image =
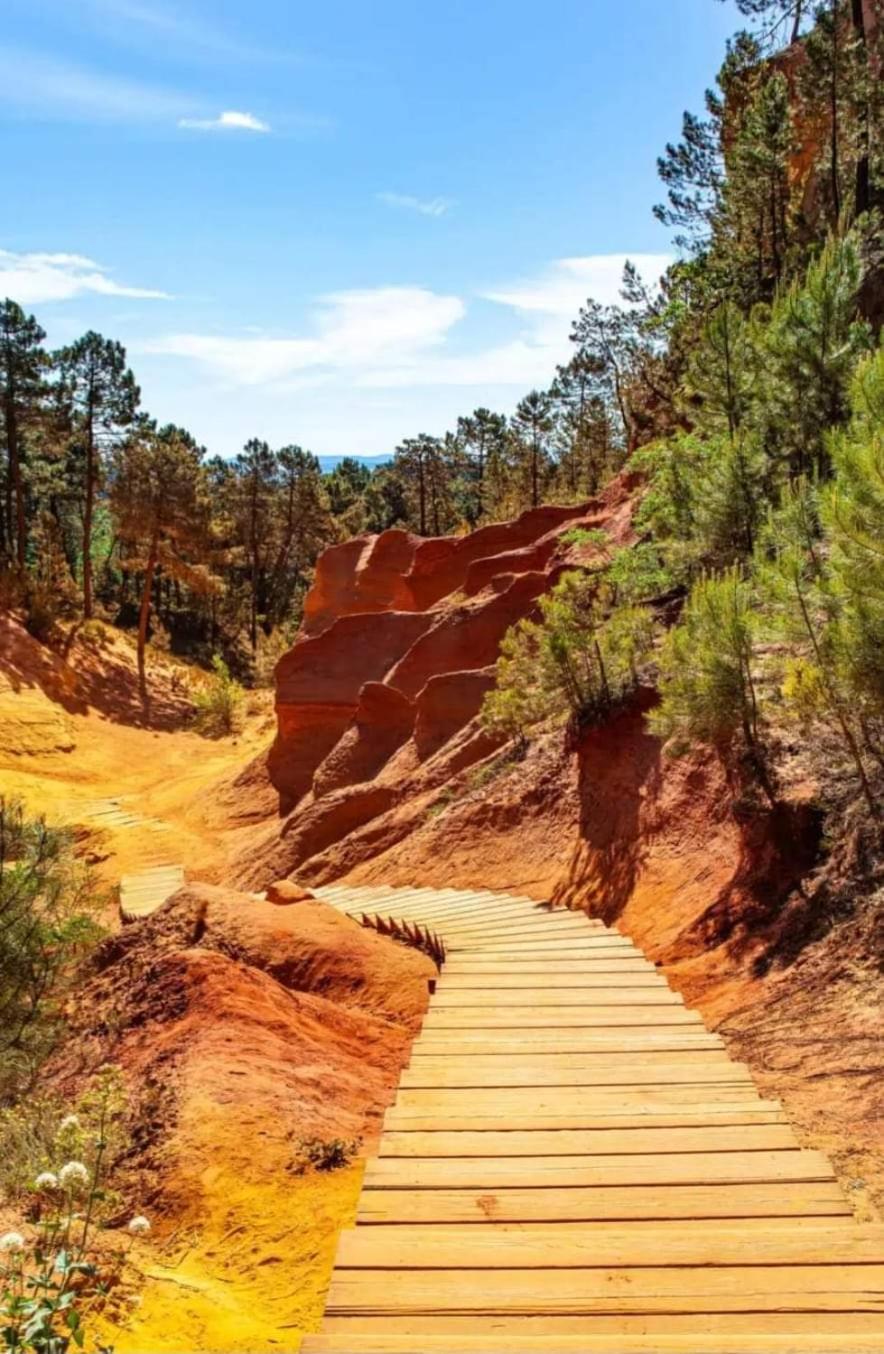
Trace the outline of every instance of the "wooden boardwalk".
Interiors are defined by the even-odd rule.
[[[131,810],[121,798],[110,797],[83,802],[72,801],[62,808],[61,817],[64,823],[83,823],[102,829],[122,830],[139,829],[149,834],[148,841],[153,843],[143,854],[144,869],[123,876],[118,884],[119,909],[122,920],[128,922],[142,919],[158,909],[185,881],[184,867],[173,860],[169,848],[172,825],[161,820],[143,816]]]
[[[825,1156],[800,1147],[777,1100],[761,1098],[750,1076],[630,941],[585,916],[504,894],[450,890],[327,887],[314,892],[346,913],[368,912],[426,923],[446,940],[448,957],[394,1105],[387,1111],[379,1155],[367,1164],[356,1225],[341,1237],[321,1332],[304,1340],[302,1354],[428,1354],[432,1351],[601,1351],[813,1354],[884,1351],[884,1226],[856,1224]]]
[[[119,907],[122,920],[128,922],[139,920],[152,914],[174,893],[183,886],[185,879],[183,866],[172,864],[150,868],[121,877],[119,887]]]

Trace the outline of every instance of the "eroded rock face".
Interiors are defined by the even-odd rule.
[[[301,638],[276,666],[277,736],[268,758],[270,777],[280,793],[292,808],[310,788],[315,770],[333,748],[357,712],[360,691],[366,682],[380,682],[434,620],[430,614],[393,612],[346,615],[316,636]]]
[[[371,780],[381,771],[395,751],[410,737],[415,724],[416,708],[413,702],[394,687],[377,682],[369,682],[362,688],[353,721],[331,752],[316,771],[313,782],[314,795],[321,796],[341,787]]]
[[[623,546],[631,539],[636,477],[623,475],[590,503],[543,507],[463,536],[421,539],[399,529],[347,542],[323,553],[306,603],[301,636],[276,667],[278,734],[267,760],[268,774],[280,797],[285,823],[264,838],[257,853],[239,870],[239,879],[256,889],[296,870],[308,880],[335,878],[346,871],[350,856],[343,843],[396,839],[412,830],[425,811],[421,805],[431,791],[493,751],[500,741],[483,732],[477,718],[507,629],[536,610],[538,600],[568,568],[598,568],[605,556],[596,543],[561,539],[574,526],[605,530],[611,542]]]
[[[414,730],[414,742],[421,761],[432,755],[478,714],[485,695],[494,686],[495,674],[493,666],[476,671],[458,671],[431,677],[417,697],[417,717]]]

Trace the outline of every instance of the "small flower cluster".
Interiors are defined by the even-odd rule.
[[[94,1232],[120,1201],[107,1187],[108,1172],[122,1144],[121,1125],[124,1103],[118,1071],[109,1067],[100,1073],[95,1087],[81,1100],[78,1113],[63,1116],[53,1136],[46,1169],[39,1169],[32,1178],[37,1222],[27,1235],[12,1230],[0,1236],[0,1348],[24,1354],[62,1354],[72,1346],[82,1347],[85,1337],[83,1318],[95,1300],[102,1301],[125,1263],[126,1247],[112,1253],[105,1248],[95,1251]],[[129,1220],[127,1231],[132,1240],[148,1235],[152,1224],[140,1213]],[[55,1168],[52,1157],[64,1163]]]

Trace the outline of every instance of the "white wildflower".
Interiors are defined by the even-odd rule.
[[[86,1185],[89,1180],[89,1173],[87,1167],[80,1161],[70,1161],[63,1166],[59,1173],[59,1179],[62,1186],[66,1188],[73,1188],[80,1185]]]
[[[13,1253],[21,1251],[25,1245],[24,1237],[19,1233],[15,1231],[10,1231],[0,1237],[0,1252]]]
[[[37,1176],[34,1184],[37,1191],[53,1191],[57,1189],[59,1185],[59,1180],[57,1175],[50,1171],[44,1171]]]
[[[80,1125],[80,1121],[77,1114],[72,1113],[65,1116],[61,1121],[59,1128],[60,1133],[73,1131],[79,1129]]]
[[[144,1215],[139,1215],[132,1218],[128,1225],[128,1231],[133,1235],[145,1235],[151,1231],[151,1225],[148,1219]]]

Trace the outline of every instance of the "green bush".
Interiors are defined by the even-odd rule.
[[[205,684],[196,690],[193,697],[195,708],[194,727],[207,737],[217,737],[237,732],[242,723],[244,692],[242,687],[231,675],[227,665],[220,656],[214,655],[212,662],[212,675]]]
[[[0,1095],[7,1099],[29,1084],[36,1070],[54,1045],[63,1027],[63,1004],[74,983],[80,963],[100,936],[87,872],[75,859],[67,835],[47,826],[43,819],[28,819],[20,802],[0,796]]]
[[[599,721],[637,687],[643,663],[650,652],[653,636],[652,618],[646,607],[616,604],[612,586],[592,576],[575,572],[566,574],[540,602],[541,622],[523,620],[509,630],[502,643],[496,671],[496,687],[485,698],[481,714],[486,727],[523,742],[531,729],[547,720],[569,718],[580,726]]]

